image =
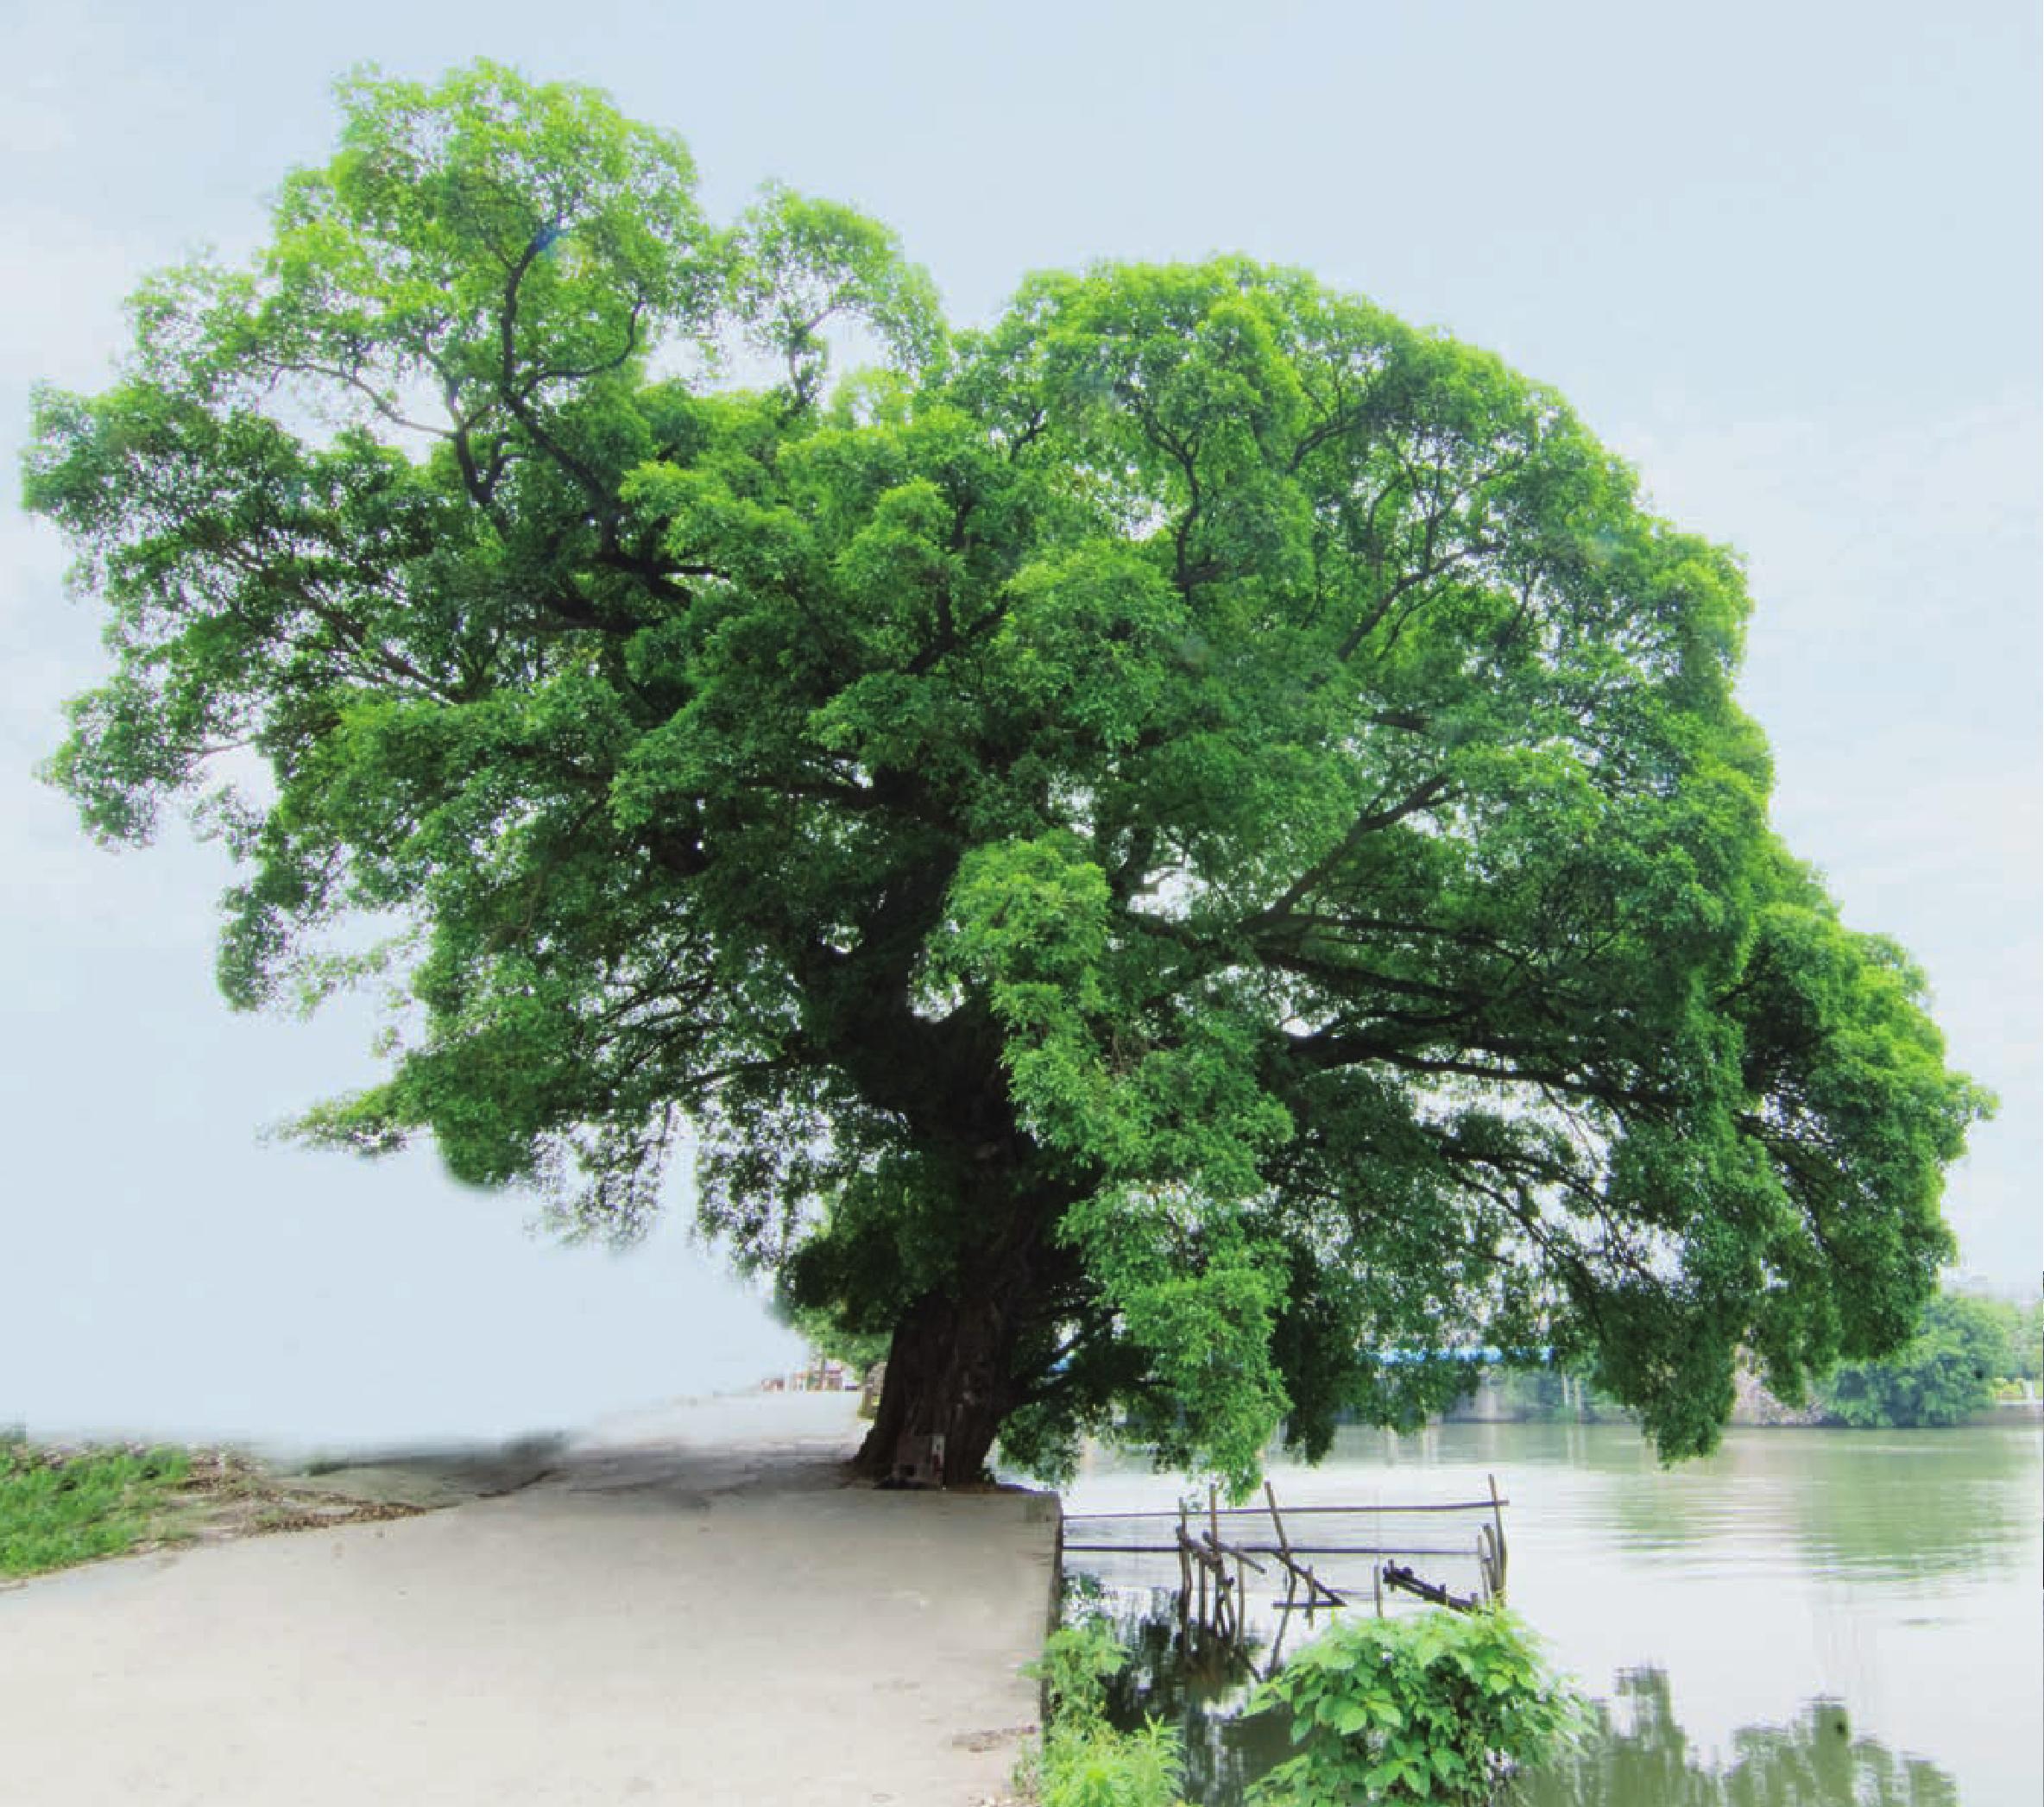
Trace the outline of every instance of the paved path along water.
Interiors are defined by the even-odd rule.
[[[1035,1685],[1018,1671],[1041,1646],[1051,1585],[1053,1521],[1047,1503],[1031,1495],[885,1494],[840,1484],[839,1465],[857,1436],[849,1398],[795,1395],[678,1407],[613,1425],[567,1447],[552,1472],[521,1490],[418,1517],[101,1564],[0,1594],[0,1803],[276,1807],[674,1802],[702,1807],[955,1807],[1005,1798],[1019,1743],[1036,1716]]]

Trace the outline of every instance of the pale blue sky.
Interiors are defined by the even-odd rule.
[[[1777,822],[1828,873],[1852,923],[1897,934],[1928,966],[1955,1058],[2004,1099],[1947,1194],[1967,1269],[2010,1285],[2035,1283],[2040,1256],[2040,46],[2033,3],[1653,6],[1408,1],[1220,8],[1184,3],[719,7],[672,3],[71,6],[60,16],[1,0],[0,102],[14,178],[0,204],[0,438],[12,459],[32,380],[95,386],[120,342],[120,299],[142,273],[206,243],[235,255],[256,242],[278,174],[329,150],[331,78],[361,60],[421,76],[480,54],[609,89],[627,111],[687,135],[713,211],[729,211],[766,177],[861,204],[899,229],[964,323],[986,318],[1030,268],[1229,249],[1296,265],[1501,354],[1564,392],[1602,438],[1639,465],[1662,510],[1746,553],[1757,607],[1744,693],[1777,750]],[[0,524],[0,1023],[8,1080],[0,1099],[0,1421],[327,1439],[515,1430],[743,1380],[784,1358],[785,1341],[678,1230],[622,1260],[526,1237],[524,1204],[451,1189],[428,1157],[381,1169],[256,1144],[256,1128],[369,1073],[364,1017],[303,1025],[231,1018],[210,989],[213,857],[172,841],[147,856],[98,853],[26,772],[56,737],[58,701],[96,675],[95,625],[62,600],[54,538],[9,511]]]

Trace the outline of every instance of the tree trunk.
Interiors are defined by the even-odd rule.
[[[855,1461],[858,1471],[875,1480],[935,1481],[948,1486],[979,1482],[1001,1421],[1014,1401],[1011,1370],[1015,1339],[1011,1313],[1005,1303],[985,1298],[962,1302],[930,1293],[914,1300],[894,1330],[875,1419]]]

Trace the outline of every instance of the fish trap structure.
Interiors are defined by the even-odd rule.
[[[1110,1580],[1168,1587],[1171,1563],[1177,1570],[1176,1606],[1182,1635],[1246,1649],[1252,1583],[1271,1590],[1268,1607],[1278,1620],[1270,1661],[1274,1669],[1293,1618],[1364,1606],[1383,1615],[1388,1599],[1401,1596],[1467,1612],[1505,1595],[1508,1550],[1503,1513],[1511,1502],[1487,1475],[1488,1495],[1483,1499],[1389,1504],[1307,1503],[1282,1508],[1268,1481],[1261,1505],[1222,1508],[1211,1488],[1203,1510],[1182,1502],[1176,1509],[1067,1514],[1062,1521],[1059,1558]],[[1458,1578],[1473,1573],[1474,1585],[1460,1591],[1422,1571]]]

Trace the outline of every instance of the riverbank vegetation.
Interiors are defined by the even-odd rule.
[[[423,1508],[403,1502],[326,1493],[303,1476],[280,1475],[245,1452],[233,1449],[130,1445],[43,1446],[17,1433],[0,1433],[0,1580],[11,1580],[148,1548],[412,1516]]]
[[[1017,1781],[1039,1807],[1181,1807],[1179,1791],[1185,1765],[1181,1735],[1154,1718],[1130,1729],[1116,1728],[1107,1717],[1107,1684],[1126,1669],[1131,1655],[1103,1619],[1090,1617],[1053,1632],[1034,1671],[1044,1689],[1044,1732],[1038,1746],[1025,1758]]]
[[[1454,1807],[1492,1801],[1508,1778],[1562,1755],[1593,1723],[1585,1701],[1550,1671],[1528,1628],[1501,1607],[1469,1614],[1435,1609],[1388,1618],[1344,1615],[1252,1691],[1246,1672],[1223,1714],[1257,1716],[1289,1727],[1289,1756],[1231,1776],[1189,1761],[1189,1744],[1201,1734],[1169,1722],[1189,1707],[1183,1684],[1198,1663],[1181,1646],[1161,1652],[1144,1634],[1168,1631],[1165,1620],[1151,1614],[1116,1624],[1095,1609],[1052,1634],[1035,1672],[1043,1682],[1045,1733],[1017,1778],[1040,1807],[1177,1807],[1182,1791],[1194,1799],[1238,1798],[1245,1784],[1258,1807],[1332,1807],[1427,1800]],[[1231,1693],[1225,1689],[1185,1721],[1191,1729]]]
[[[192,1468],[189,1455],[180,1448],[91,1449],[69,1452],[42,1449],[17,1438],[0,1442],[0,1578],[16,1578],[127,1552],[161,1533]]]

